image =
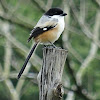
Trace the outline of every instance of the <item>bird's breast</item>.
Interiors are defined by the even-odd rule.
[[[58,29],[57,38],[61,37],[60,36],[64,30],[65,25],[64,20],[64,19],[60,20],[59,19],[58,26],[59,28]]]
[[[54,28],[43,33],[37,37],[36,38],[35,40],[37,41],[37,40],[44,44],[48,44],[50,42],[54,43],[57,39],[58,41],[58,39],[62,33],[64,29],[65,23],[64,25],[64,21],[59,21],[55,28]]]

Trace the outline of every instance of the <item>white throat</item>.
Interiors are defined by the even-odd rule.
[[[51,17],[57,19],[58,19],[59,31],[58,29],[57,38],[58,39],[64,30],[65,26],[64,17],[65,16],[55,15]]]

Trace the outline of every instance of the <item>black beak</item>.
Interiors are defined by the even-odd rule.
[[[62,16],[66,16],[68,14],[64,13],[62,14],[60,15]]]

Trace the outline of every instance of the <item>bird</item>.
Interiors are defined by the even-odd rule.
[[[36,25],[31,32],[31,33],[28,39],[28,43],[32,38],[35,40],[35,44],[33,46],[26,59],[23,65],[23,66],[20,71],[18,75],[18,79],[19,79],[24,71],[24,69],[25,69],[28,62],[30,58],[35,50],[36,47],[40,44],[47,45],[52,44],[54,48],[55,46],[53,43],[58,40],[58,39],[64,30],[65,26],[64,16],[65,16],[68,14],[64,12],[61,8],[55,7],[54,8],[50,8],[47,12],[45,12],[41,18],[39,20]]]

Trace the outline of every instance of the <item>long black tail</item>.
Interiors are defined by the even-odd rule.
[[[28,62],[33,53],[35,49],[38,45],[39,42],[36,42],[29,53],[23,65],[23,66],[20,71],[18,75],[18,79],[19,79],[24,71],[24,69],[25,69]]]

